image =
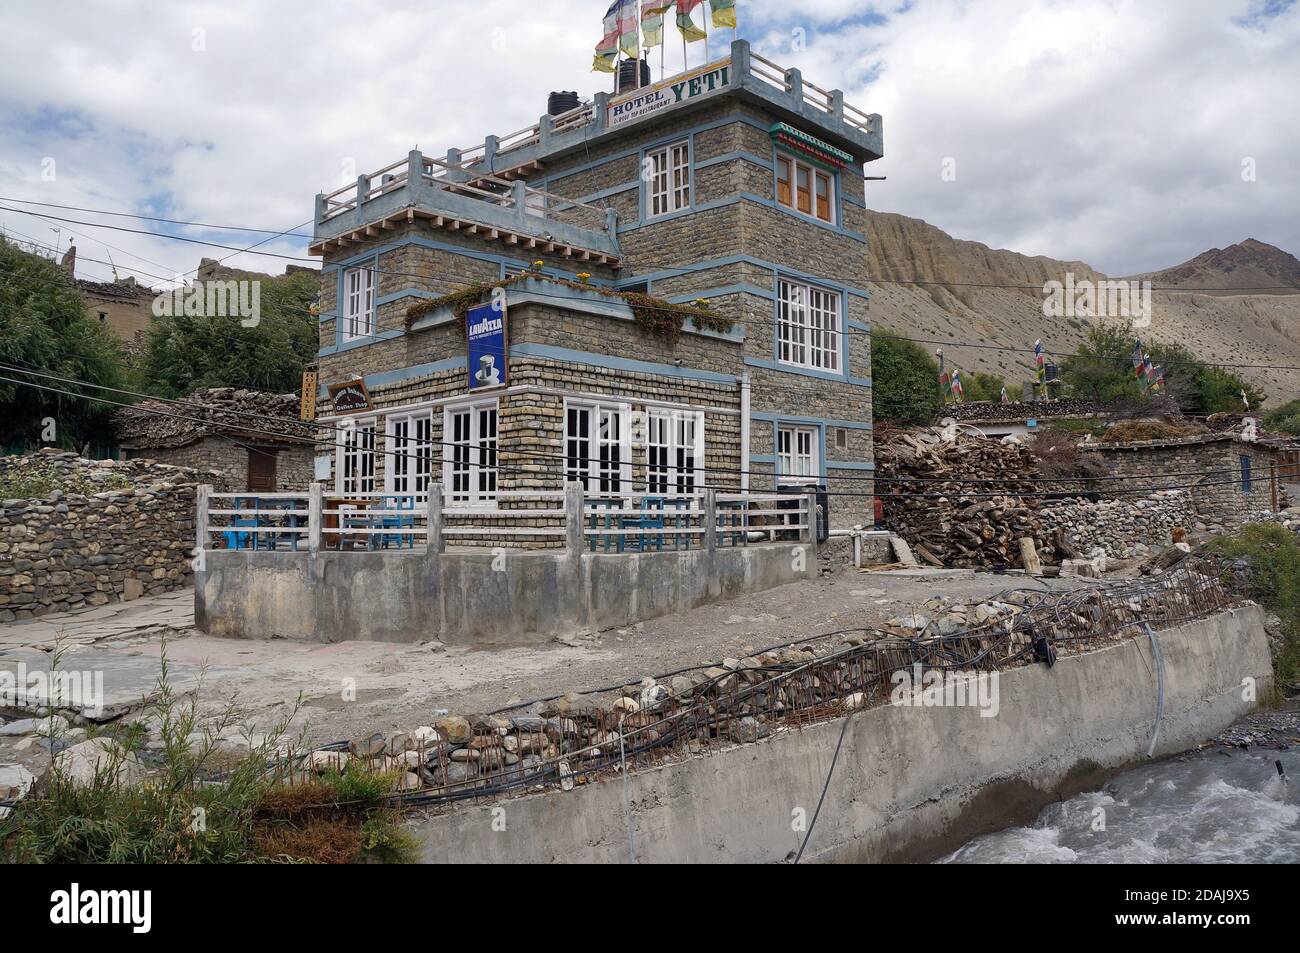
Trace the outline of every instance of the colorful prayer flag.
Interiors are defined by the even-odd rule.
[[[1009,397],[1007,388],[1003,386],[1000,392],[1000,403],[1009,403]]]
[[[638,19],[638,0],[614,0],[604,18],[604,35],[596,47],[597,64],[593,64],[593,69],[612,72],[612,64],[609,70],[598,64],[601,59],[607,60],[616,56],[620,50],[628,56],[635,56],[639,50],[640,38]]]
[[[1135,378],[1139,378],[1143,375],[1145,363],[1145,357],[1142,343],[1139,338],[1135,344],[1132,358],[1132,362]]]
[[[641,10],[641,27],[643,35],[643,47],[649,48],[659,45],[664,41],[663,20],[665,12],[673,6],[671,0],[643,0]]]
[[[691,13],[704,0],[677,0],[677,26],[687,43],[707,39],[707,32],[694,24]]]
[[[951,391],[955,401],[960,404],[964,398],[964,388],[961,382],[959,369],[953,368],[951,380]]]
[[[712,26],[717,27],[726,27],[735,28],[737,24],[735,6],[735,0],[709,0],[712,17]]]

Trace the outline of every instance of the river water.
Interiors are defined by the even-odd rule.
[[[1046,808],[1032,825],[980,836],[938,862],[953,863],[1300,863],[1300,750],[1239,750],[1215,748],[1129,770],[1097,791],[1085,793]],[[1290,782],[1281,781],[1273,764],[1280,759]]]

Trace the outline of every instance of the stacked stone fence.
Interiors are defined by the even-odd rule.
[[[183,587],[192,583],[196,487],[203,483],[225,483],[224,475],[143,461],[87,460],[72,453],[44,452],[0,459],[0,489],[40,473],[54,488],[36,498],[0,498],[0,623],[30,620],[47,614],[135,598]]]
[[[1070,544],[1080,551],[1089,552],[1099,547],[1105,549],[1107,556],[1114,558],[1141,556],[1172,544],[1172,527],[1194,528],[1200,521],[1193,499],[1186,490],[1165,490],[1143,497],[1126,497],[1093,501],[1083,498],[1046,501],[1038,514],[1047,536],[1060,529]]]

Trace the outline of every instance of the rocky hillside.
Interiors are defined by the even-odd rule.
[[[1032,378],[1033,341],[1040,337],[1053,355],[1063,355],[1078,348],[1090,327],[1085,320],[1043,316],[1041,285],[1072,272],[1077,280],[1106,278],[1086,263],[1030,256],[958,239],[923,221],[891,213],[868,212],[870,273],[886,280],[870,285],[872,326],[926,341],[927,350],[939,347],[963,369],[995,372],[1016,383]],[[1157,291],[1153,296],[1153,323],[1144,336],[1155,340],[1184,343],[1206,361],[1300,366],[1300,261],[1280,249],[1251,239],[1225,249],[1212,250],[1172,269],[1145,276],[1157,287],[1251,288],[1295,285],[1296,293]],[[1300,396],[1300,372],[1263,368],[1243,372],[1266,391],[1271,405]],[[975,342],[1017,349],[1009,351],[964,347],[954,342]],[[911,279],[919,284],[895,283]]]

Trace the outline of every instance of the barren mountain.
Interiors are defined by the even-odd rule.
[[[1218,288],[1227,293],[1275,293],[1294,294],[1300,291],[1300,260],[1276,247],[1252,238],[1224,249],[1211,249],[1182,264],[1171,268],[1137,277],[1149,280],[1157,287],[1174,288]]]
[[[871,285],[871,326],[923,341],[929,351],[942,347],[949,361],[964,369],[994,372],[1006,377],[1010,387],[1032,378],[1034,340],[1041,338],[1050,356],[1058,361],[1082,344],[1093,319],[1044,317],[1042,284],[1072,274],[1075,282],[1107,278],[1085,263],[1030,256],[954,238],[926,222],[892,213],[868,212],[868,267],[881,280]],[[1296,292],[1219,291],[1212,293],[1173,291],[1152,294],[1152,326],[1139,332],[1143,339],[1184,344],[1207,362],[1300,366],[1300,261],[1276,247],[1251,239],[1227,248],[1209,251],[1182,265],[1141,277],[1160,287],[1232,289],[1295,286]],[[1245,368],[1241,373],[1266,391],[1270,406],[1300,396],[1300,371]]]

